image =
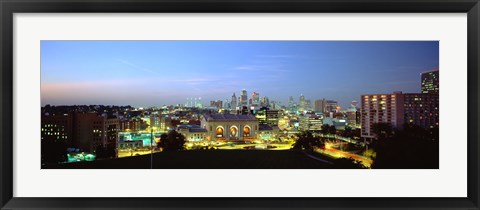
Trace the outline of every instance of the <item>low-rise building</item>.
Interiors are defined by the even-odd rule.
[[[207,139],[213,141],[250,141],[254,140],[255,136],[258,131],[258,120],[252,115],[247,114],[247,115],[221,114],[211,114],[207,115],[204,115],[201,121],[201,127],[207,130]]]

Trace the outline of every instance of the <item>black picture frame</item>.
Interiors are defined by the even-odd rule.
[[[479,20],[480,6],[478,0],[352,0],[226,0],[83,0],[0,0],[1,14],[1,54],[0,59],[1,69],[0,140],[0,184],[1,188],[0,205],[3,209],[172,209],[313,209],[371,209],[375,208],[416,209],[479,209],[479,146],[478,142],[479,126],[479,84]],[[13,125],[12,127],[14,106],[13,101],[13,19],[14,13],[151,13],[155,12],[176,13],[200,13],[204,12],[223,13],[246,13],[253,12],[278,13],[282,12],[293,13],[414,13],[467,13],[468,23],[468,185],[466,198],[327,198],[275,198],[271,197],[257,198],[37,198],[13,197]]]

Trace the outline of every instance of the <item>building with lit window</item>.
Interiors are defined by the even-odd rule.
[[[247,115],[221,114],[212,114],[208,115],[203,115],[201,122],[201,127],[207,130],[207,139],[213,141],[253,141],[259,128],[258,127],[259,124],[257,119],[252,115],[247,114]]]
[[[240,101],[239,99],[240,103],[240,106],[248,106],[248,97],[247,92],[244,88],[241,92]]]
[[[308,113],[299,118],[299,130],[308,131],[320,131],[323,124],[323,116],[319,116],[314,113]]]
[[[191,142],[201,142],[207,140],[207,129],[201,127],[197,125],[183,124],[177,126],[176,131],[184,136],[186,141]]]
[[[324,113],[326,109],[326,100],[324,99],[320,100],[315,100],[314,103],[314,110],[315,112],[319,112]]]
[[[164,115],[155,114],[151,114],[150,117],[150,125],[151,129],[156,132],[160,131],[161,132],[165,132],[166,130],[166,119]]]
[[[98,146],[106,147],[110,146],[114,148],[116,146],[118,138],[119,122],[116,116],[100,115],[96,113],[84,113],[72,112],[72,113],[61,115],[44,115],[41,119],[41,140],[54,138],[55,139],[65,139],[69,147],[77,148],[84,152],[94,152]]]
[[[257,137],[256,139],[264,141],[269,141],[276,140],[278,137],[280,133],[278,126],[270,126],[265,124],[263,125],[259,125],[259,130],[257,133]]]
[[[373,129],[374,124],[379,123],[388,123],[397,128],[402,128],[404,121],[404,98],[402,92],[395,92],[392,94],[377,94],[361,95],[361,137],[365,139],[372,139],[376,138]]]
[[[147,123],[141,119],[137,118],[132,118],[130,119],[125,119],[120,122],[120,130],[129,132],[136,131],[145,130],[147,127]]]
[[[439,71],[437,68],[436,70],[425,72],[421,74],[421,89],[422,93],[439,93]]]
[[[425,128],[433,128],[439,126],[439,94],[411,93],[404,93],[404,105],[405,113],[404,117],[405,123],[419,126]]]
[[[409,93],[395,92],[394,94],[368,95],[362,95],[361,118],[361,136],[367,138],[375,138],[372,125],[376,123],[389,123],[394,127],[401,129],[404,124],[416,125],[425,128],[433,128],[439,126],[439,94],[435,93]]]

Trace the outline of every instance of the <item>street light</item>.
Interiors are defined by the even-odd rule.
[[[151,169],[153,169],[153,128],[151,128],[151,139],[150,143],[151,157]]]

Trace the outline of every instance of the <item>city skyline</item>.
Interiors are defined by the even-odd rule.
[[[166,105],[185,104],[187,98],[202,98],[202,103],[206,105],[211,101],[231,99],[233,92],[238,98],[242,89],[247,89],[249,99],[253,92],[259,93],[261,98],[266,96],[272,101],[279,101],[284,105],[288,105],[288,98],[292,95],[297,104],[301,93],[310,101],[326,98],[338,101],[340,106],[346,107],[354,100],[359,101],[361,95],[367,93],[387,93],[395,91],[412,92],[420,92],[420,82],[417,77],[423,72],[438,68],[438,41],[432,41],[198,41],[41,41],[41,105],[67,105],[82,104],[131,105],[135,107],[148,107]]]

